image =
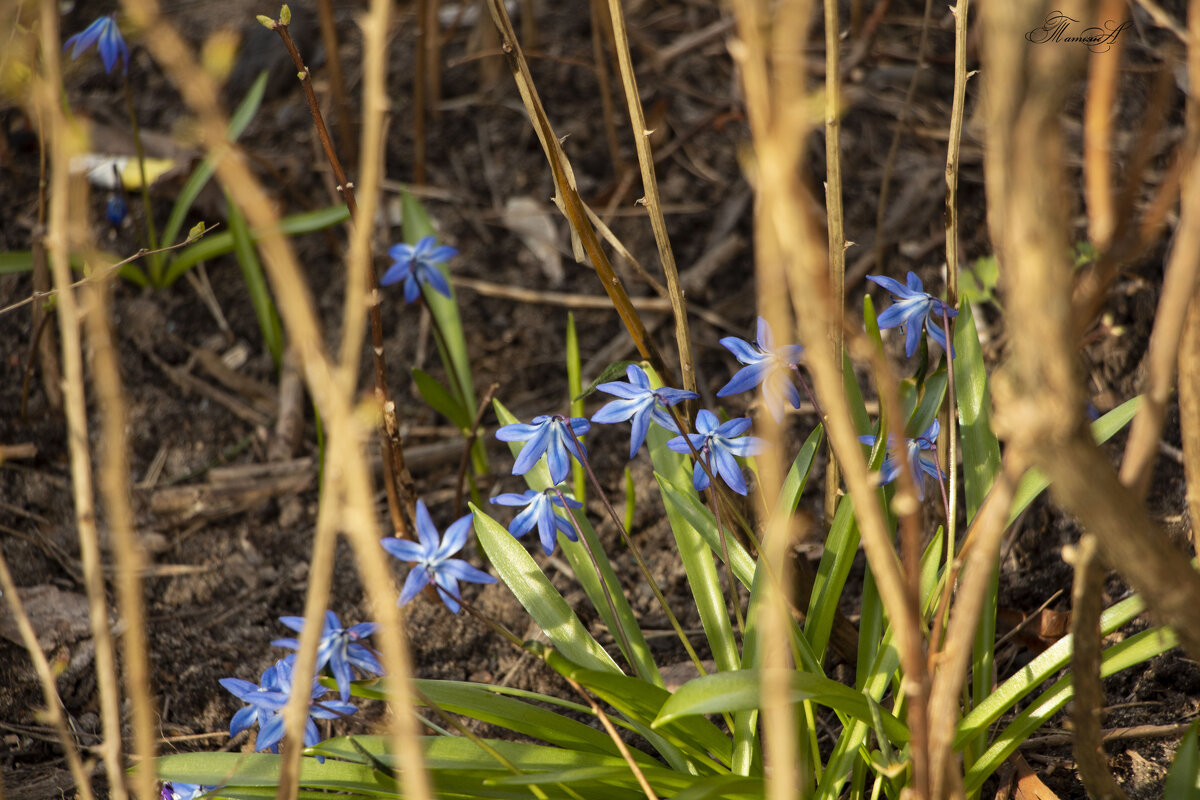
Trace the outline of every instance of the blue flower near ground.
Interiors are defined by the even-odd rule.
[[[570,460],[568,453],[582,464],[587,457],[586,450],[576,439],[590,431],[590,424],[587,419],[580,417],[568,419],[561,416],[540,415],[534,418],[531,424],[518,423],[502,426],[496,433],[496,438],[503,442],[526,441],[513,466],[512,474],[521,476],[533,468],[542,455],[546,455],[552,483],[556,485],[567,477]]]
[[[337,683],[341,699],[345,701],[349,699],[352,676],[351,666],[355,666],[364,671],[376,675],[382,675],[384,670],[374,653],[359,642],[374,633],[377,627],[375,623],[361,623],[344,628],[335,613],[327,610],[321,639],[318,646],[316,668],[317,672],[328,665]],[[284,616],[279,619],[285,625],[295,631],[302,632],[304,627],[304,617]],[[299,649],[298,639],[289,637],[273,641],[271,645]]]
[[[238,678],[226,678],[219,681],[222,686],[248,705],[239,710],[231,720],[230,735],[234,736],[257,723],[259,728],[254,747],[256,751],[270,750],[275,753],[284,734],[283,710],[287,703],[292,690],[292,663],[287,659],[279,661],[264,671],[258,685]],[[306,748],[318,744],[320,737],[313,718],[333,719],[355,713],[357,709],[354,705],[336,700],[327,700],[309,707],[303,741]],[[309,700],[316,700],[328,691],[314,678]]]
[[[405,302],[410,303],[414,302],[420,294],[420,284],[427,285],[447,298],[451,296],[450,287],[445,277],[437,265],[447,261],[459,253],[455,248],[448,246],[435,247],[435,237],[429,236],[421,239],[415,246],[404,243],[395,245],[389,249],[388,254],[394,263],[385,273],[379,283],[384,287],[403,281]]]
[[[440,537],[423,501],[418,500],[416,511],[416,525],[419,542],[391,537],[380,542],[386,551],[397,558],[414,564],[405,581],[399,600],[400,606],[408,603],[432,580],[440,589],[439,594],[447,607],[456,614],[460,609],[460,597],[459,580],[484,584],[496,582],[496,578],[462,560],[450,557],[466,544],[474,514],[469,514],[457,520],[447,528],[444,537]]]
[[[548,555],[552,554],[555,548],[557,531],[561,531],[571,541],[577,541],[577,534],[571,522],[556,513],[554,507],[564,508],[563,501],[552,488],[542,492],[527,490],[521,494],[507,493],[499,495],[490,500],[494,504],[509,506],[526,506],[510,523],[508,530],[515,537],[521,537],[536,525],[544,552]],[[581,508],[583,503],[564,495],[567,505],[573,508]]]
[[[119,57],[123,59],[125,72],[128,73],[129,51],[113,15],[106,15],[97,19],[83,31],[69,38],[64,45],[64,51],[72,47],[71,58],[75,59],[98,43],[98,49],[107,73],[111,73]]]
[[[781,420],[784,412],[783,401],[785,397],[795,409],[800,407],[801,397],[792,379],[792,373],[803,355],[803,347],[796,345],[788,345],[776,348],[772,332],[766,320],[759,316],[755,345],[733,336],[721,338],[720,343],[733,353],[739,362],[744,365],[718,393],[717,397],[725,397],[747,391],[762,384],[767,407],[776,421]]]
[[[215,787],[208,787],[196,784],[167,781],[163,784],[160,794],[161,800],[196,800],[204,796],[209,791]]]
[[[917,487],[919,498],[924,499],[924,483],[922,473],[940,481],[943,476],[932,458],[922,455],[923,451],[934,451],[941,424],[935,419],[929,427],[916,439],[906,439],[906,454],[910,470]],[[879,485],[886,485],[892,482],[899,476],[900,468],[894,457],[892,447],[895,436],[889,436],[889,448],[880,470]],[[858,437],[861,443],[874,446],[877,440],[877,436],[865,435]]]
[[[693,468],[693,486],[700,492],[710,485],[709,472],[720,477],[734,491],[742,495],[747,495],[747,485],[735,456],[751,456],[761,451],[762,440],[756,437],[743,435],[751,426],[750,418],[735,418],[721,424],[712,412],[702,408],[697,415],[696,424],[697,433],[677,437],[668,441],[668,447],[675,452],[689,454],[694,448],[700,457]],[[702,464],[708,467],[707,473]]]
[[[943,326],[943,315],[956,318],[958,311],[950,308],[943,301],[923,291],[923,283],[916,274],[910,271],[907,275],[907,286],[886,276],[866,276],[870,280],[884,288],[896,298],[897,302],[881,313],[877,320],[880,330],[904,326],[906,335],[905,357],[912,357],[919,345],[922,328],[926,329],[935,342],[953,355],[953,350],[948,347]]]
[[[689,399],[699,398],[697,394],[689,391],[670,388],[652,389],[647,374],[640,366],[632,364],[626,368],[628,382],[619,381],[602,383],[595,388],[619,398],[606,404],[592,418],[592,422],[603,423],[613,423],[630,420],[632,424],[630,447],[630,459],[634,458],[645,439],[651,420],[670,431],[679,434],[674,420],[666,408]]]

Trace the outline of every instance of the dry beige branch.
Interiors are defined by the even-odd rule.
[[[1172,627],[1191,656],[1200,656],[1200,632],[1195,624],[1194,610],[1200,602],[1200,577],[1148,516],[1135,494],[1122,485],[1088,432],[1083,413],[1085,398],[1077,361],[1071,303],[1068,202],[1063,194],[1067,181],[1063,170],[1064,140],[1059,117],[1072,76],[1079,75],[1080,64],[1070,48],[1023,49],[1022,32],[1036,26],[1041,4],[987,4],[983,16],[988,110],[988,146],[985,150],[990,226],[996,250],[1009,275],[1008,307],[1013,355],[997,382],[997,430],[1050,476],[1054,499],[1098,537],[1101,553],[1144,598],[1157,621]],[[1083,14],[1078,7],[1063,7],[1063,14]]]

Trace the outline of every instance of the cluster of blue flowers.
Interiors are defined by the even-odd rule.
[[[306,747],[316,745],[320,739],[314,719],[336,719],[352,715],[358,709],[348,702],[351,692],[352,666],[372,675],[383,675],[383,669],[377,656],[362,642],[376,630],[375,623],[360,623],[345,628],[334,611],[326,611],[323,630],[318,646],[316,668],[318,672],[327,667],[336,682],[340,699],[322,699],[328,690],[314,677],[310,692],[310,703],[303,740]],[[283,710],[293,690],[294,653],[265,669],[258,684],[238,678],[226,678],[219,681],[224,688],[247,704],[233,716],[229,733],[234,736],[256,724],[258,728],[254,750],[276,752],[284,734]],[[167,795],[167,784],[163,790],[163,798],[190,798],[191,784],[175,784],[171,790],[175,794]],[[303,632],[304,617],[280,617],[281,622],[293,631]],[[298,648],[298,639],[291,637],[272,641],[275,646]]]

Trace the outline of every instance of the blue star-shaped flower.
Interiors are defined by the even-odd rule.
[[[168,781],[163,784],[160,794],[161,800],[196,800],[202,797],[213,788],[195,784]]]
[[[689,454],[694,449],[700,456],[693,469],[693,484],[697,491],[702,491],[710,485],[709,472],[720,476],[731,489],[742,495],[747,495],[747,486],[740,467],[734,457],[756,455],[761,449],[763,440],[752,436],[741,437],[751,426],[750,418],[736,418],[719,425],[717,417],[710,411],[703,409],[697,414],[696,425],[697,433],[677,437],[668,441],[668,447],[675,452]]]
[[[396,538],[386,538],[380,543],[388,553],[402,560],[414,563],[405,581],[399,600],[400,606],[408,603],[433,580],[439,588],[439,593],[446,606],[456,614],[460,609],[458,580],[479,583],[495,583],[496,578],[462,560],[449,557],[465,546],[474,514],[469,514],[452,523],[441,539],[423,501],[418,500],[416,510],[416,525],[419,542]]]
[[[925,432],[915,439],[906,439],[906,453],[910,471],[917,486],[919,498],[924,499],[924,484],[922,473],[940,481],[942,474],[933,459],[922,455],[922,451],[931,451],[935,449],[940,427],[939,421],[935,419]],[[892,482],[899,476],[900,468],[893,455],[894,436],[889,436],[889,448],[880,470],[879,485],[885,485]],[[877,436],[865,435],[858,437],[861,443],[874,446],[877,440]]]
[[[256,723],[260,725],[255,744],[255,751],[269,750],[276,752],[284,734],[283,710],[287,703],[292,690],[292,664],[290,659],[282,659],[264,671],[258,685],[238,678],[226,678],[219,681],[221,685],[248,705],[239,710],[231,720],[230,735],[234,736]],[[336,700],[327,700],[315,705],[310,705],[303,741],[307,748],[321,741],[313,718],[333,719],[355,713],[357,709],[354,705]],[[314,678],[310,699],[315,701],[328,691]]]
[[[953,355],[953,350],[948,347],[943,326],[943,315],[956,318],[958,311],[950,308],[943,301],[923,291],[923,283],[916,274],[910,271],[907,275],[907,286],[891,278],[883,276],[866,276],[870,280],[884,288],[896,298],[897,302],[881,313],[877,320],[880,330],[904,326],[906,335],[906,357],[912,357],[918,348],[922,328],[926,329],[935,342]]]
[[[595,388],[619,398],[606,404],[591,418],[594,423],[615,423],[631,419],[630,459],[634,458],[645,439],[651,419],[661,426],[675,433],[679,432],[674,420],[665,408],[699,396],[694,392],[669,388],[652,389],[647,374],[640,366],[631,364],[626,369],[628,382],[619,381],[602,383]]]
[[[374,633],[376,629],[376,623],[361,623],[344,628],[335,613],[327,610],[321,639],[318,646],[316,668],[317,672],[328,665],[337,683],[341,699],[345,701],[349,699],[352,676],[351,665],[369,673],[382,676],[384,670],[374,653],[358,641]],[[305,618],[295,616],[279,617],[282,623],[296,632],[303,632]],[[273,641],[271,645],[299,649],[298,639],[289,637]]]
[[[129,51],[113,15],[106,15],[97,19],[83,31],[69,38],[64,45],[64,51],[72,47],[71,58],[76,59],[98,42],[98,49],[107,73],[111,73],[119,57],[123,59],[125,72],[128,73]]]
[[[552,482],[556,485],[565,479],[569,470],[569,453],[581,463],[587,458],[586,449],[577,441],[577,437],[584,435],[591,429],[587,419],[580,417],[568,419],[558,415],[541,415],[534,418],[531,424],[518,423],[502,426],[496,433],[496,438],[503,442],[526,441],[515,462],[512,471],[514,475],[524,474],[534,467],[545,452]]]
[[[563,508],[563,502],[552,488],[542,492],[527,490],[521,494],[507,493],[499,495],[490,500],[494,504],[509,506],[525,506],[524,510],[516,515],[507,529],[515,537],[521,537],[536,525],[544,552],[548,555],[552,554],[555,548],[557,531],[561,531],[571,541],[577,541],[577,534],[570,521],[555,513],[554,507]],[[581,508],[583,503],[564,495],[567,505],[573,508]]]
[[[435,247],[435,237],[429,236],[421,239],[415,246],[404,243],[395,245],[387,252],[394,262],[379,282],[381,286],[388,286],[404,280],[404,294],[406,303],[413,303],[420,295],[420,284],[426,284],[447,298],[451,296],[449,284],[437,265],[447,261],[459,253],[455,248],[448,246]]]
[[[766,320],[760,316],[758,320],[756,345],[735,337],[724,337],[719,341],[744,365],[718,393],[719,398],[747,391],[762,384],[767,407],[777,422],[783,418],[783,401],[785,397],[795,409],[800,407],[801,399],[799,392],[792,380],[791,374],[803,355],[803,347],[794,344],[776,348],[771,330]]]

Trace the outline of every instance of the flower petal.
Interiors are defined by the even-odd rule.
[[[750,364],[757,363],[764,359],[764,355],[758,348],[746,341],[737,337],[728,336],[720,339],[720,344],[730,351],[741,364]]]
[[[421,592],[429,582],[429,571],[423,566],[414,566],[407,576],[398,601],[398,605],[402,606],[407,604]]]

